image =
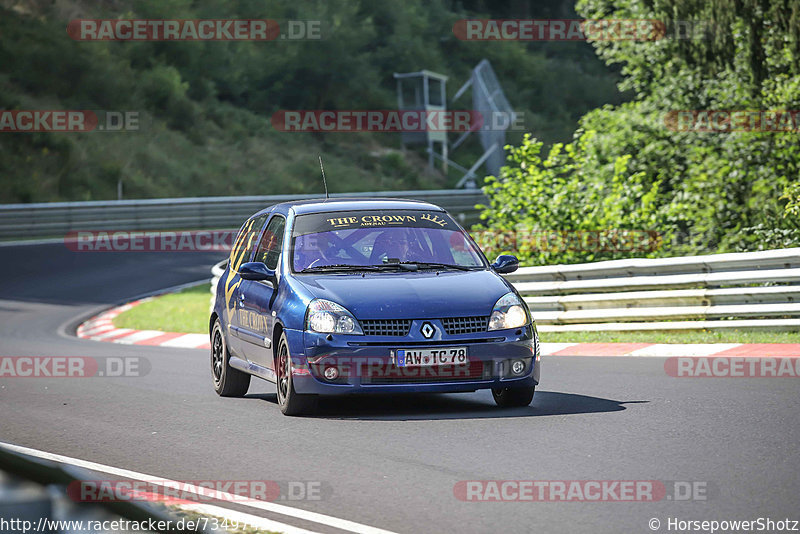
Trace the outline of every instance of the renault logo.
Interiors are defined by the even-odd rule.
[[[429,322],[425,322],[420,329],[421,334],[427,339],[430,339],[434,334],[436,330],[435,329]]]

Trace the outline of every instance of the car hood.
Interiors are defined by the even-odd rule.
[[[345,307],[359,319],[374,319],[385,318],[410,319],[473,316],[489,316],[496,301],[503,295],[511,290],[506,281],[492,271],[436,271],[299,275],[296,279],[311,292],[314,297],[331,300]]]

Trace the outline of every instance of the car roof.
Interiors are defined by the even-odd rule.
[[[337,197],[338,198],[298,200],[283,202],[261,211],[257,215],[269,211],[286,213],[291,209],[296,215],[341,211],[399,209],[446,211],[435,204],[420,200],[393,198]]]

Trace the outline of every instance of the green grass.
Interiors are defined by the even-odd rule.
[[[140,330],[159,330],[169,332],[192,333],[207,333],[208,329],[209,307],[211,296],[208,283],[204,283],[183,290],[179,292],[156,297],[133,308],[117,316],[112,323],[118,328],[128,328]]]
[[[727,330],[668,331],[662,330],[631,332],[606,331],[600,332],[540,332],[540,341],[547,343],[605,343],[616,342],[639,343],[800,343],[800,332],[794,331],[751,331],[731,329]]]
[[[207,333],[208,324],[210,293],[208,284],[204,283],[178,292],[157,297],[117,316],[113,322],[116,327],[144,330],[150,329],[171,332],[194,333]],[[642,343],[800,343],[800,331],[751,331],[734,329],[730,330],[664,331],[622,332],[540,332],[541,341],[547,343],[563,342],[572,343],[609,343],[613,342]]]

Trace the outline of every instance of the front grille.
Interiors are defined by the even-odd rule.
[[[476,316],[472,317],[463,317],[443,318],[441,321],[447,334],[454,335],[483,332],[487,331],[489,317],[483,316]]]
[[[406,367],[400,368],[393,365],[376,368],[369,366],[362,366],[362,384],[371,385],[382,385],[406,383],[415,383],[419,384],[484,380],[490,379],[492,374],[492,361],[473,361],[466,365],[453,365],[422,367]]]
[[[412,322],[410,319],[382,319],[380,320],[359,320],[365,335],[388,336],[407,336]]]

